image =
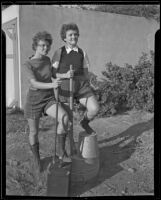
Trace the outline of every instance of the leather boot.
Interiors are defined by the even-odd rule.
[[[62,162],[71,162],[71,158],[68,156],[66,151],[65,148],[66,135],[64,134],[58,134],[57,137],[57,144],[58,142],[57,148],[57,152],[56,153],[60,160],[62,160]]]
[[[93,130],[89,125],[90,120],[88,118],[86,113],[83,118],[84,119],[81,119],[79,123],[82,127],[88,134],[92,134],[94,131]]]
[[[34,160],[35,168],[39,170],[37,171],[40,172],[42,171],[40,163],[40,159],[39,148],[39,143],[37,143],[33,145],[30,145],[30,147],[34,157]]]
[[[68,135],[70,142],[70,146],[71,144],[72,149],[70,153],[71,156],[77,154],[77,148],[76,148],[73,134],[71,134],[72,123],[69,123],[68,130]]]

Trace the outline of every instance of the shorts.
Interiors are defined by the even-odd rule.
[[[92,96],[94,96],[94,94],[92,90],[88,81],[75,81],[77,80],[73,81],[73,96],[76,101],[79,101],[79,99],[84,98],[88,98]],[[60,90],[59,91],[59,100],[64,103],[69,103],[70,101],[70,97],[69,84],[69,80],[65,80],[65,81],[61,86]]]
[[[52,105],[56,103],[56,101],[53,89],[45,90],[35,90],[29,89],[28,93],[27,94],[26,103],[24,109],[24,117],[28,119],[36,119],[42,117],[42,114],[46,113],[46,110]]]

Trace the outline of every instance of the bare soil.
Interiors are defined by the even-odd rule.
[[[96,178],[85,183],[80,183],[71,186],[71,196],[79,196],[83,197],[88,196],[115,196],[148,195],[154,195],[154,143],[154,121],[153,114],[139,111],[129,111],[129,112],[106,118],[101,118],[93,120],[90,124],[97,133],[97,137],[99,150],[100,168],[98,176]],[[41,119],[39,136],[41,161],[44,167],[44,170],[40,177],[37,177],[34,168],[32,155],[28,143],[28,133],[27,122],[23,117],[23,113],[20,112],[7,115],[6,138],[6,195],[31,196],[46,196],[47,169],[53,155],[54,149],[54,128],[55,124],[54,120],[49,117],[45,117]],[[74,126],[74,136],[76,143],[78,140],[78,135],[82,130],[78,123],[80,116],[75,115]],[[67,150],[69,147],[68,142],[67,144]]]

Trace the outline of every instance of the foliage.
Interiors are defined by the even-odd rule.
[[[110,62],[106,64],[106,69],[102,73],[105,78],[102,82],[95,80],[95,84],[94,91],[100,104],[100,110],[98,116],[102,117],[112,115],[118,113],[122,109],[134,109],[143,110],[151,112],[155,111],[154,110],[154,68],[153,63],[154,55],[152,51],[150,51],[151,56],[149,59],[147,54],[143,52],[136,66],[133,67],[127,63],[125,67],[121,67],[114,65]],[[91,80],[96,76],[90,74]]]
[[[160,18],[160,6],[158,5],[98,5],[94,7],[89,5],[82,5],[81,7],[84,9],[91,9],[96,11],[107,12],[119,14],[121,14],[133,16],[144,17],[148,19],[153,19],[159,22]]]
[[[153,19],[157,21],[158,23],[160,20],[160,5],[106,5],[101,5],[89,4],[91,5],[85,4],[81,4],[65,5],[59,4],[61,5],[56,5],[62,7],[77,8],[87,10],[91,10],[105,12],[120,14],[128,15],[133,16],[144,17],[148,19]],[[13,4],[9,3],[5,3],[5,5],[2,4],[1,6],[1,10],[3,10]],[[54,6],[56,6],[55,4]]]
[[[5,4],[4,6],[2,3],[1,8],[1,10],[3,10],[10,6],[10,4],[8,5]]]
[[[105,12],[120,14],[128,15],[133,16],[144,17],[148,19],[153,19],[157,21],[158,23],[160,20],[160,5],[106,5],[93,5],[83,4],[63,5],[61,4],[56,6],[73,8],[78,8],[86,10],[91,10]],[[1,8],[1,10],[3,10],[13,4],[8,3],[8,5],[6,2],[6,5],[2,5]]]

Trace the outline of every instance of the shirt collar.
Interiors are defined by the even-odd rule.
[[[68,55],[72,50],[78,52],[78,47],[77,46],[73,48],[68,47],[70,46],[65,46],[67,53]]]

